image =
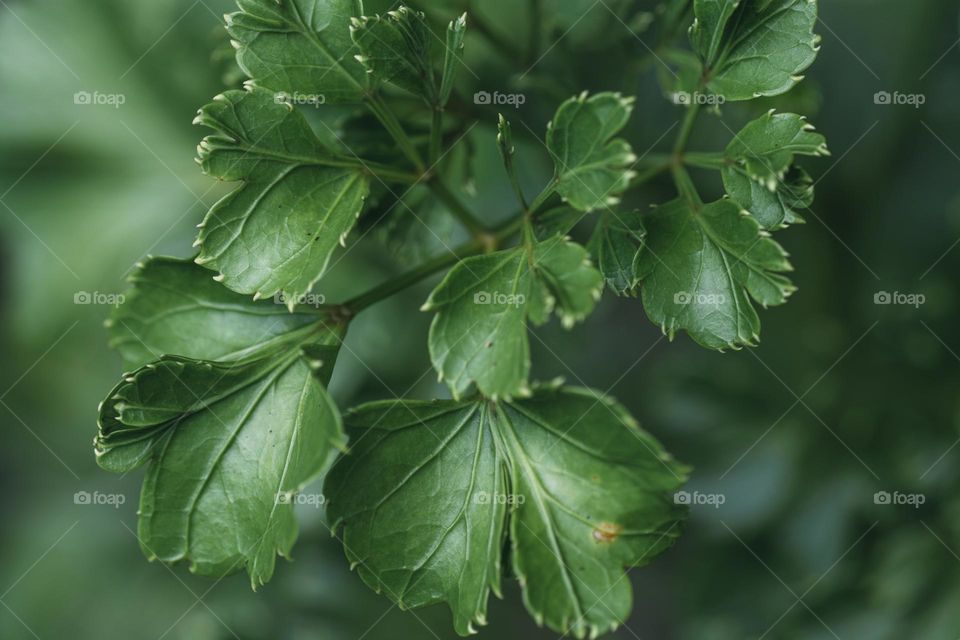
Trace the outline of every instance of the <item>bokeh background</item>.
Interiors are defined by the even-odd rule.
[[[620,638],[714,640],[753,638],[946,640],[960,637],[960,402],[960,318],[956,276],[960,271],[960,3],[946,0],[833,0],[821,3],[822,52],[802,85],[785,97],[702,116],[690,149],[719,150],[744,121],[771,106],[807,114],[829,141],[832,157],[804,163],[819,183],[808,223],[777,235],[793,256],[799,293],[784,307],[762,312],[762,345],[755,350],[721,354],[701,350],[682,334],[671,344],[647,321],[638,301],[606,299],[588,323],[568,333],[552,324],[533,338],[535,374],[610,390],[680,459],[696,467],[688,490],[724,496],[722,506],[696,505],[680,544],[632,576],[636,611]],[[77,293],[122,294],[130,266],[147,254],[189,256],[194,226],[224,189],[201,174],[192,157],[202,132],[190,125],[195,109],[238,80],[221,26],[227,0],[0,0],[0,425],[0,638],[376,639],[452,637],[444,606],[404,614],[361,584],[323,525],[323,510],[304,507],[294,563],[280,563],[274,581],[255,595],[242,574],[214,582],[143,560],[133,533],[140,473],[118,478],[97,469],[92,452],[96,406],[120,374],[120,359],[106,348],[107,304],[75,304]],[[639,97],[628,135],[637,151],[668,149],[670,138],[653,145],[681,114],[657,84],[657,28],[648,21],[658,2],[545,0],[543,58],[531,64],[513,51],[529,29],[527,13],[516,0],[475,1],[462,94],[478,89],[526,92],[529,101],[509,114],[516,130],[541,132],[557,103],[582,89],[617,89]],[[332,388],[342,407],[373,398],[441,395],[426,354],[427,316],[416,311],[429,289],[425,286],[380,304],[356,322]],[[474,155],[473,208],[494,221],[513,208],[493,143],[494,112],[481,110],[471,144]],[[325,285],[334,294],[356,291],[396,273],[397,261],[372,234],[340,260]],[[523,612],[517,587],[511,583],[504,601],[494,600],[481,638],[552,638]],[[536,139],[521,133],[522,175],[532,193],[547,172],[545,154]],[[638,207],[672,198],[670,182],[653,182],[635,195]],[[123,95],[123,105],[77,105],[73,97],[81,91]],[[923,294],[923,305],[875,305],[877,292]],[[923,106],[876,104],[879,91],[923,95]],[[75,504],[75,492],[122,495],[121,505]],[[875,503],[880,491],[923,496],[920,506]],[[464,1],[449,0],[426,7],[437,17],[451,16]],[[715,174],[695,175],[705,192],[720,195]]]

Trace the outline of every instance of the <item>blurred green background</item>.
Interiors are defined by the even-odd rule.
[[[945,0],[833,0],[821,4],[822,53],[799,88],[778,99],[703,115],[690,148],[719,150],[746,119],[771,106],[806,114],[828,140],[834,156],[805,164],[819,183],[808,223],[777,235],[793,256],[799,293],[784,307],[762,312],[763,334],[759,349],[721,355],[700,349],[682,334],[670,345],[646,319],[638,301],[606,299],[589,322],[568,333],[551,324],[533,338],[535,374],[610,390],[677,456],[696,468],[688,490],[724,495],[722,506],[696,505],[682,542],[647,568],[632,573],[636,611],[618,638],[713,640],[755,638],[948,640],[960,637],[960,402],[960,318],[955,274],[960,273],[960,50],[959,3]],[[201,132],[190,125],[195,110],[236,79],[221,26],[227,0],[0,0],[0,216],[2,272],[0,505],[0,638],[378,639],[451,637],[448,612],[441,606],[404,614],[362,586],[322,523],[323,511],[304,506],[295,563],[280,563],[275,580],[255,595],[242,574],[216,582],[143,561],[134,534],[140,473],[118,478],[97,469],[92,452],[95,408],[120,373],[120,359],[108,350],[102,325],[110,305],[74,303],[78,293],[121,294],[130,266],[147,254],[189,256],[194,226],[224,189],[201,174],[192,157]],[[656,61],[629,63],[657,41],[656,25],[647,24],[658,2],[546,0],[543,58],[529,69],[509,51],[528,29],[518,0],[475,1],[462,94],[479,89],[529,92],[531,99],[508,117],[540,133],[559,101],[583,89],[616,89],[639,97],[628,136],[639,154],[682,115],[656,84]],[[427,316],[416,311],[429,289],[422,287],[377,306],[357,322],[336,371],[333,392],[343,408],[373,398],[440,395],[426,352]],[[476,153],[473,208],[492,221],[514,207],[495,154],[491,110],[470,139]],[[384,246],[368,237],[335,266],[325,286],[333,293],[356,292],[399,268]],[[509,585],[505,601],[494,600],[481,638],[551,638],[524,613],[516,585]],[[547,171],[543,151],[532,137],[521,144],[523,176],[532,192]],[[638,207],[672,198],[670,183],[653,182],[636,196]],[[875,104],[879,91],[924,95],[922,107]],[[923,294],[920,306],[874,304],[878,291]],[[923,495],[921,506],[875,504],[879,491]],[[123,505],[76,504],[76,492],[123,495]],[[75,104],[74,94],[122,94],[123,105]],[[464,1],[445,0],[425,7],[440,19],[463,7]],[[720,195],[717,177],[696,174],[705,191]]]

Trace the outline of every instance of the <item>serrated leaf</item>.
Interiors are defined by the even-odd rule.
[[[575,243],[556,237],[554,240],[536,243],[533,255],[533,268],[540,281],[544,286],[543,290],[548,296],[547,303],[544,308],[552,310],[558,315],[564,327],[569,328],[586,318],[593,310],[602,293],[603,277],[591,264],[589,254],[585,248]],[[538,319],[533,311],[530,318],[537,323],[545,322],[547,318]]]
[[[524,604],[537,622],[580,638],[610,631],[626,621],[633,596],[623,568],[647,564],[678,537],[685,508],[674,504],[672,493],[684,482],[686,471],[615,402],[586,389],[539,389],[529,399],[496,403],[480,401],[382,402],[365,405],[347,415],[348,429],[356,445],[328,475],[325,488],[331,520],[341,528],[347,556],[367,584],[407,609],[445,601],[453,613],[455,630],[463,636],[485,623],[489,591],[500,592],[502,542],[510,536],[510,566],[522,585]]]
[[[280,292],[290,301],[305,295],[322,276],[334,250],[354,225],[369,189],[369,179],[364,171],[327,150],[313,133],[303,116],[262,89],[226,92],[201,110],[196,122],[217,131],[200,143],[199,160],[205,172],[226,181],[243,181],[243,185],[217,203],[206,216],[198,237],[199,253],[197,263],[219,272],[221,281],[232,290],[265,298]]]
[[[240,11],[226,16],[227,28],[237,50],[237,61],[241,68],[257,85],[275,92],[298,93],[322,98],[325,103],[358,102],[368,90],[366,72],[354,58],[358,52],[353,43],[349,29],[351,19],[359,17],[360,2],[356,0],[237,0]]]
[[[635,174],[629,167],[637,160],[626,140],[612,137],[623,129],[631,114],[634,99],[615,93],[601,93],[591,96],[584,93],[561,104],[548,127],[546,145],[556,165],[555,171],[556,191],[572,206],[582,211],[587,211],[616,204]]]
[[[134,369],[165,355],[177,355],[195,359],[217,361],[242,359],[256,352],[302,338],[305,332],[313,332],[322,318],[315,313],[290,313],[285,305],[274,301],[252,301],[249,297],[233,292],[214,281],[211,272],[189,261],[170,258],[149,258],[129,277],[134,288],[125,294],[125,301],[114,310],[109,321],[110,346],[119,350],[128,368]]]
[[[375,84],[391,83],[415,95],[421,96],[430,105],[439,105],[439,89],[430,54],[432,35],[423,13],[402,6],[383,15],[366,16],[352,20],[351,35],[360,52],[356,57],[368,72]]]
[[[721,349],[753,345],[759,339],[760,321],[751,299],[765,306],[782,304],[795,289],[783,273],[792,270],[784,250],[762,230],[756,220],[731,201],[724,199],[695,209],[685,201],[677,200],[657,208],[646,220],[647,235],[645,249],[641,254],[638,267],[642,283],[642,299],[648,317],[672,338],[677,330],[686,330],[695,341],[708,348]]]
[[[700,1],[694,3],[696,23],[691,32],[692,43],[704,59],[707,88],[731,101],[752,99],[756,97],[779,95],[789,90],[802,78],[800,74],[813,63],[819,48],[819,38],[813,32],[817,17],[817,0],[743,0],[731,11],[734,0]],[[723,33],[720,46],[716,45],[717,35]]]
[[[777,114],[771,110],[759,118],[748,123],[727,146],[724,154],[733,167],[743,170],[748,177],[764,182],[769,190],[773,191],[777,183],[793,163],[795,155],[821,156],[828,154],[825,138],[820,134],[801,116],[789,113]]]
[[[555,309],[567,327],[591,312],[599,296],[602,276],[590,265],[586,249],[559,237],[538,243],[531,252],[523,247],[467,258],[454,267],[432,293],[423,309],[438,312],[431,325],[429,340],[431,359],[442,380],[448,384],[455,397],[461,397],[474,382],[481,394],[492,398],[510,397],[527,392],[530,357],[526,324],[528,320],[537,324],[544,323]]]
[[[220,576],[245,568],[255,589],[273,575],[277,553],[287,557],[298,533],[290,501],[284,499],[325,470],[345,442],[337,410],[313,369],[320,358],[327,359],[332,367],[336,346],[314,346],[303,355],[295,351],[272,357],[236,363],[214,363],[169,356],[127,375],[102,404],[95,447],[99,465],[112,472],[127,472],[149,461],[139,507],[138,536],[147,558],[170,562],[187,561],[195,573]]]
[[[587,247],[594,261],[603,275],[606,283],[617,295],[622,296],[633,294],[639,282],[637,264],[646,233],[642,217],[638,211],[617,212],[609,210],[603,213],[596,226]]]
[[[723,38],[728,22],[742,0],[694,0],[694,11],[695,19],[689,33],[691,42],[696,53],[705,61],[711,64],[715,61],[723,43]]]
[[[728,195],[739,205],[754,215],[763,227],[770,230],[801,220],[795,209],[808,207],[813,201],[813,184],[808,175],[792,165],[796,155],[820,156],[828,154],[825,140],[803,117],[793,114],[776,114],[772,110],[745,126],[730,143],[724,153],[725,163],[721,172]]]
[[[772,191],[764,184],[752,179],[736,167],[727,167],[722,172],[725,189],[730,198],[753,216],[765,230],[774,230],[792,224],[804,222],[797,209],[806,209],[812,204],[814,197],[813,181],[804,170],[794,165],[781,180],[777,182],[776,189]]]

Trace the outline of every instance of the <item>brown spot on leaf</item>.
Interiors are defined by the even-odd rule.
[[[622,526],[612,523],[602,522],[593,530],[592,535],[595,541],[599,543],[612,543],[618,538],[622,530]]]

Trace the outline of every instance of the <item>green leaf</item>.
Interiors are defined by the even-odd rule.
[[[794,209],[809,207],[813,199],[813,184],[808,175],[792,165],[796,155],[820,156],[828,154],[825,138],[814,130],[803,117],[795,114],[776,114],[771,111],[745,126],[730,143],[724,153],[726,161],[721,172],[727,193],[734,201],[753,215],[765,229],[772,230],[801,219]]]
[[[584,248],[560,237],[538,243],[530,252],[523,247],[467,258],[454,267],[432,293],[422,309],[437,312],[430,329],[429,344],[431,359],[442,380],[448,384],[455,397],[461,397],[474,382],[481,394],[494,399],[527,394],[530,359],[526,320],[539,324],[546,321],[554,309],[567,327],[591,313],[600,292],[603,277],[589,264],[589,256]]]
[[[677,200],[657,208],[646,220],[647,236],[645,249],[641,254],[638,268],[642,283],[642,299],[648,317],[672,338],[678,329],[686,330],[695,341],[708,348],[721,349],[753,345],[759,338],[760,322],[750,298],[764,306],[783,304],[795,288],[783,274],[792,270],[784,250],[762,230],[756,220],[731,201],[724,199],[694,210],[686,201]]]
[[[297,528],[289,496],[326,469],[345,442],[338,412],[314,371],[331,367],[336,354],[336,346],[316,346],[271,357],[235,363],[215,363],[167,356],[125,377],[101,406],[98,435],[95,442],[98,464],[109,471],[125,473],[149,461],[141,493],[137,533],[146,556],[166,562],[188,561],[193,572],[220,577],[245,567],[254,588],[266,583],[273,574],[277,553],[287,557],[295,540]]]
[[[462,62],[462,58],[464,47],[464,39],[466,31],[466,22],[467,14],[465,13],[449,23],[445,41],[445,50],[440,91],[440,105],[445,106],[449,100],[453,90],[459,66]]]
[[[455,630],[463,636],[474,631],[474,624],[485,624],[489,592],[499,593],[504,538],[509,537],[509,565],[522,586],[524,603],[537,622],[581,638],[613,630],[628,618],[633,594],[623,568],[645,565],[677,539],[686,509],[675,504],[672,494],[683,484],[688,469],[677,463],[615,402],[587,389],[538,388],[530,399],[496,403],[480,401],[380,402],[363,406],[348,414],[347,425],[355,446],[328,475],[325,488],[330,518],[342,531],[346,555],[367,584],[407,609],[445,601],[453,613]]]
[[[548,126],[546,142],[548,149],[556,164],[555,173],[556,191],[573,207],[583,211],[587,211],[616,204],[636,173],[629,168],[637,161],[628,142],[612,137],[622,130],[631,115],[634,98],[623,98],[619,93],[601,93],[591,96],[584,93],[563,103]]]
[[[286,306],[275,301],[253,301],[224,287],[213,280],[209,271],[189,261],[167,258],[148,258],[129,278],[134,287],[125,296],[125,301],[114,310],[108,323],[111,347],[118,349],[130,369],[137,368],[164,355],[177,355],[202,360],[240,360],[258,351],[303,338],[305,333],[317,331],[310,326],[322,320],[316,313],[288,313]]]
[[[813,180],[804,170],[794,165],[778,183],[774,191],[770,191],[767,186],[749,177],[742,171],[735,167],[727,167],[722,172],[723,181],[727,193],[733,201],[749,212],[765,230],[773,230],[789,225],[803,222],[802,217],[797,213],[797,209],[809,208],[814,198]]]
[[[740,4],[741,0],[694,0],[694,11],[695,19],[690,29],[689,36],[694,49],[701,59],[712,65],[719,53],[727,23]]]
[[[545,240],[557,235],[562,236],[567,236],[586,215],[582,212],[567,206],[560,206],[545,211],[537,215],[534,224],[535,234],[538,240]]]
[[[642,249],[646,232],[641,215],[638,211],[616,212],[611,209],[604,212],[597,224],[587,248],[603,275],[607,284],[618,296],[633,295],[639,282],[639,276],[637,270],[637,262]]]
[[[732,101],[783,94],[802,79],[801,73],[813,63],[819,48],[819,38],[813,31],[817,18],[817,0],[742,0],[736,8],[734,0],[697,0],[694,5],[696,21],[691,31],[691,42],[704,61],[708,89]],[[720,32],[722,36],[718,47],[717,42]]]
[[[361,53],[355,57],[365,68],[377,84],[391,83],[415,95],[421,96],[430,105],[439,105],[439,90],[433,68],[430,52],[432,35],[423,13],[402,6],[384,15],[356,18],[352,21],[351,34],[354,42]]]
[[[257,85],[276,92],[298,93],[320,98],[330,103],[359,101],[368,90],[365,70],[353,57],[358,53],[349,32],[351,18],[360,17],[360,2],[356,0],[237,0],[240,11],[226,16],[227,28],[237,52],[237,61],[242,69]]]
[[[203,221],[197,243],[201,249],[196,263],[219,272],[217,279],[235,291],[266,298],[280,292],[290,301],[308,292],[323,274],[335,248],[354,226],[369,189],[369,180],[362,168],[347,162],[327,150],[315,136],[303,116],[287,104],[278,103],[267,90],[227,91],[201,110],[195,122],[217,131],[203,140],[199,148],[199,161],[205,172],[226,181],[244,181],[242,185],[215,205]]]
[[[747,124],[726,147],[725,156],[730,162],[731,170],[739,170],[749,177],[762,182],[772,191],[792,164],[796,155],[821,156],[829,154],[824,137],[820,134],[801,116],[789,113],[777,114],[772,110],[759,118]]]

